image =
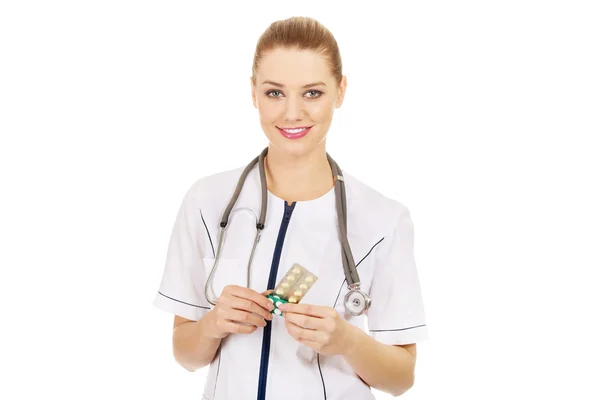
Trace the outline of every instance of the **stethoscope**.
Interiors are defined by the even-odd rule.
[[[362,315],[371,305],[371,298],[360,289],[360,280],[347,237],[347,223],[346,194],[343,175],[337,163],[327,153],[327,158],[330,165],[335,182],[336,208],[342,252],[342,259],[349,292],[345,295],[344,305],[347,312],[355,316]],[[216,298],[210,298],[208,288],[212,291],[212,279],[218,265],[220,254],[231,212],[239,196],[245,181],[252,168],[258,163],[260,174],[262,197],[260,216],[256,224],[257,231],[247,267],[247,287],[250,280],[250,268],[261,233],[265,226],[264,224],[266,216],[267,200],[266,174],[264,168],[264,159],[268,151],[268,147],[249,163],[240,176],[237,186],[231,199],[223,214],[220,224],[220,228],[217,250],[213,267],[205,285],[205,297],[210,304],[216,305]]]

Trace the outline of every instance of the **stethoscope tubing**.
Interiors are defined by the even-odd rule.
[[[344,177],[337,163],[327,153],[327,158],[334,177],[336,208],[339,230],[339,237],[341,245],[343,267],[349,291],[345,298],[345,308],[351,315],[362,315],[370,306],[370,299],[367,294],[360,290],[360,280],[347,236],[347,209],[346,194]],[[264,160],[268,151],[268,146],[246,166],[239,179],[233,195],[223,213],[220,223],[220,229],[216,256],[215,261],[205,285],[205,297],[210,304],[215,305],[217,300],[212,287],[213,276],[217,268],[223,243],[231,212],[237,201],[247,177],[254,166],[258,163],[261,183],[261,211],[256,226],[257,230],[247,267],[247,287],[250,283],[250,275],[252,260],[263,229],[266,217],[267,199],[266,175],[264,165]]]

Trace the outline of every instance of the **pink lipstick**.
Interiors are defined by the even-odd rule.
[[[278,128],[281,134],[285,137],[289,139],[299,139],[305,136],[306,136],[312,127],[308,127],[286,128]]]

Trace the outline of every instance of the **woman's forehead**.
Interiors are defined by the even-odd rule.
[[[328,87],[333,79],[327,60],[321,55],[311,50],[296,50],[278,49],[264,54],[257,72],[258,83],[261,84],[265,81],[269,81],[281,84],[287,87],[296,87],[300,88],[306,85],[322,82]]]

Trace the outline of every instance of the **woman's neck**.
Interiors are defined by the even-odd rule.
[[[334,184],[331,168],[328,161],[324,147],[316,150],[303,157],[292,158],[287,155],[282,155],[270,147],[267,155],[265,159],[265,170],[268,190],[276,196],[285,200],[290,204],[294,201],[303,201],[312,200],[322,196],[331,190]]]

